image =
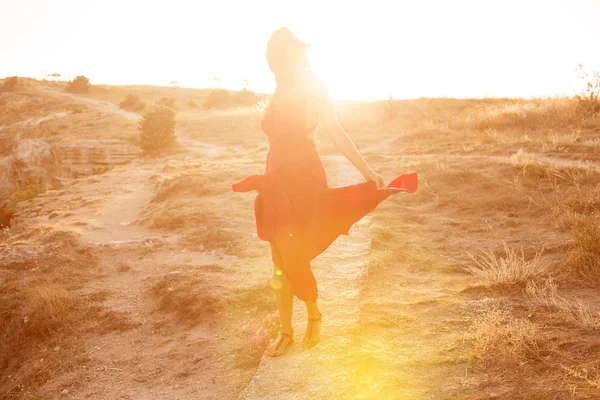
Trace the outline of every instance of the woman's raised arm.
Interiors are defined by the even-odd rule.
[[[354,165],[367,181],[374,181],[379,189],[385,188],[386,184],[384,178],[375,172],[367,163],[357,150],[352,140],[341,126],[337,117],[334,104],[328,89],[321,81],[317,86],[317,107],[320,127],[326,131],[334,144],[347,159]]]

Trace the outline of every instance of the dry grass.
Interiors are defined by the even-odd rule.
[[[558,198],[553,208],[553,213],[560,228],[570,232],[573,239],[569,246],[565,263],[566,269],[570,272],[588,279],[598,280],[600,276],[600,187],[596,184],[579,187],[574,191]]]
[[[2,237],[7,249],[23,248],[22,255],[13,260],[5,258],[4,268],[7,273],[0,284],[0,398],[19,398],[23,396],[31,398],[42,398],[37,389],[49,381],[65,372],[72,371],[89,359],[81,345],[82,336],[90,329],[96,334],[131,328],[126,317],[104,309],[100,304],[102,297],[86,296],[77,293],[95,265],[95,259],[89,250],[77,240],[77,236],[67,231],[47,231],[41,237],[13,236],[8,232]],[[26,239],[30,246],[23,245]],[[39,246],[41,251],[33,250]]]
[[[144,211],[144,220],[151,228],[164,230],[184,235],[183,245],[208,251],[218,249],[229,254],[240,256],[249,255],[250,247],[247,243],[255,238],[251,236],[255,229],[249,230],[239,226],[241,221],[251,222],[253,218],[252,205],[238,196],[232,199],[231,184],[236,178],[244,176],[244,172],[231,173],[231,166],[226,166],[216,161],[197,164],[184,164],[176,166],[164,166],[162,173],[151,177],[155,187],[155,195]],[[229,204],[227,213],[223,213],[223,202]]]
[[[596,279],[600,279],[600,213],[596,211],[588,215],[578,215],[572,225],[571,230],[574,238],[574,242],[572,247],[569,251],[567,259],[567,266],[572,270],[588,278]]]
[[[212,284],[202,277],[200,271],[204,267],[199,267],[198,271],[175,271],[163,277],[155,284],[151,290],[151,294],[156,303],[159,310],[176,316],[177,321],[189,326],[197,324],[211,318],[220,307],[220,301],[218,297],[213,294],[213,289]]]
[[[566,319],[570,320],[578,327],[588,330],[596,330],[600,329],[600,314],[592,310],[590,306],[581,300],[575,298],[571,299],[560,296],[557,291],[558,286],[554,280],[549,279],[542,283],[528,282],[526,288],[526,292],[528,299],[536,305],[542,306],[554,309],[564,315]]]
[[[468,254],[472,262],[465,267],[465,269],[489,285],[513,285],[523,283],[530,279],[544,275],[549,272],[549,265],[543,262],[541,255],[543,250],[536,252],[534,256],[529,259],[526,259],[523,248],[519,251],[509,248],[507,244],[503,240],[503,248],[504,252],[500,256],[491,251],[485,251],[478,257]]]
[[[476,318],[473,322],[467,333],[467,339],[473,341],[473,348],[475,357],[485,359],[497,358],[516,360],[520,360],[524,358],[536,355],[538,343],[541,340],[540,329],[537,325],[526,319],[514,317],[509,311],[494,309],[485,312]]]

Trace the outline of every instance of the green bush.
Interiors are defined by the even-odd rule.
[[[14,89],[18,84],[19,83],[18,78],[17,76],[13,76],[9,77],[6,77],[1,88],[1,91],[10,91]]]
[[[144,112],[139,123],[141,144],[142,149],[146,152],[150,152],[160,150],[164,148],[175,141],[175,112],[169,107],[159,105]]]
[[[176,99],[173,97],[162,97],[162,98],[158,100],[156,104],[160,106],[163,106],[168,107],[172,109],[176,109],[175,108]]]
[[[147,105],[140,99],[139,95],[130,93],[120,102],[119,107],[125,110],[135,112],[139,112],[143,110]]]
[[[66,90],[67,92],[76,93],[88,93],[91,85],[88,78],[84,76],[78,76],[68,83]]]

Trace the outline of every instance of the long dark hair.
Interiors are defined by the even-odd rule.
[[[310,67],[307,53],[309,45],[299,40],[288,28],[283,27],[274,31],[271,35],[267,45],[267,52],[266,57],[270,68],[278,85],[283,85],[290,84],[299,73],[310,70]]]

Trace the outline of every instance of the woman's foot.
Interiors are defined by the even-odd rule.
[[[316,316],[308,318],[307,329],[306,333],[303,340],[303,346],[306,348],[311,348],[318,344],[320,339],[321,327],[321,319],[322,315],[320,313]]]
[[[289,334],[284,332],[280,332],[278,336],[270,345],[266,350],[267,355],[274,357],[280,356],[287,352],[289,348],[293,343],[293,334]]]

